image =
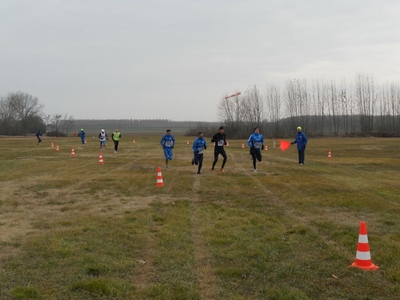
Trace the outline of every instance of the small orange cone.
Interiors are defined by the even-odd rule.
[[[158,167],[157,180],[156,186],[164,186],[163,179],[162,180],[162,175],[160,167]]]
[[[369,246],[367,233],[366,224],[365,222],[361,222],[360,225],[360,229],[357,249],[356,256],[356,260],[351,265],[351,267],[356,267],[365,270],[374,270],[380,267],[378,266],[377,266],[372,263]]]
[[[136,142],[135,138],[133,141],[134,145]]]
[[[51,147],[54,147],[54,143],[51,143]]]
[[[265,145],[265,151],[268,151],[268,147],[269,146]]]
[[[102,158],[102,154],[100,151],[99,156],[99,164],[104,164],[103,157]]]
[[[85,144],[87,144],[87,140],[85,138]]]
[[[229,142],[227,140],[226,145],[228,148],[229,146]]]
[[[331,150],[328,150],[328,158],[332,158]]]
[[[59,145],[56,145],[56,152],[60,152],[60,150]]]
[[[71,157],[75,157],[75,152],[73,147],[71,150]]]
[[[244,148],[244,143],[242,143],[242,148]]]
[[[189,141],[187,140],[186,144],[189,145]]]

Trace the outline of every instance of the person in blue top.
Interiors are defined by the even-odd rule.
[[[39,145],[42,141],[41,137],[42,135],[42,134],[39,129],[38,131],[35,136],[36,136],[38,140],[37,145]]]
[[[160,143],[163,148],[166,162],[166,168],[168,168],[168,164],[169,160],[172,160],[173,154],[172,149],[173,149],[175,145],[175,141],[174,137],[171,133],[171,131],[172,130],[168,129],[166,130],[166,134],[162,136]]]
[[[85,144],[85,132],[83,128],[82,128],[79,134],[79,135],[81,139],[82,144]]]
[[[192,146],[192,148],[194,152],[194,157],[192,160],[192,164],[198,165],[198,170],[197,174],[201,174],[201,169],[202,167],[204,150],[207,149],[206,141],[205,141],[203,132],[199,130],[198,137],[194,142]]]
[[[298,154],[299,159],[299,163],[300,165],[304,165],[305,153],[306,145],[308,141],[308,140],[305,134],[300,126],[298,126],[297,129],[297,134],[294,141],[290,144],[297,144]]]
[[[262,159],[261,151],[264,147],[264,141],[263,137],[259,132],[259,127],[255,127],[254,129],[254,133],[250,136],[247,143],[250,148],[250,155],[252,156],[254,172],[257,172],[256,163],[257,159],[260,163]]]

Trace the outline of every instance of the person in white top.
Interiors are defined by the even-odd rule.
[[[98,136],[100,141],[100,151],[105,151],[106,141],[107,139],[108,141],[108,137],[107,134],[106,134],[104,129],[102,129]]]

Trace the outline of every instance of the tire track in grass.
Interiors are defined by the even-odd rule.
[[[195,269],[198,279],[199,291],[203,299],[217,299],[217,282],[212,263],[211,255],[203,235],[203,228],[201,224],[201,217],[199,211],[200,198],[198,194],[201,186],[201,178],[196,173],[192,189],[194,197],[193,201],[190,202],[191,222],[195,264]]]

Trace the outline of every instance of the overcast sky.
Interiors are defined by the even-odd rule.
[[[217,120],[217,103],[223,96],[239,91],[244,92],[249,86],[257,85],[262,92],[268,83],[283,84],[288,78],[327,79],[352,81],[357,73],[371,73],[377,82],[400,81],[400,1],[316,0],[273,1],[233,0],[113,0],[25,0],[0,0],[0,96],[5,97],[10,92],[22,91],[39,98],[47,114],[67,114],[77,119],[87,118],[94,119],[126,119]]]

